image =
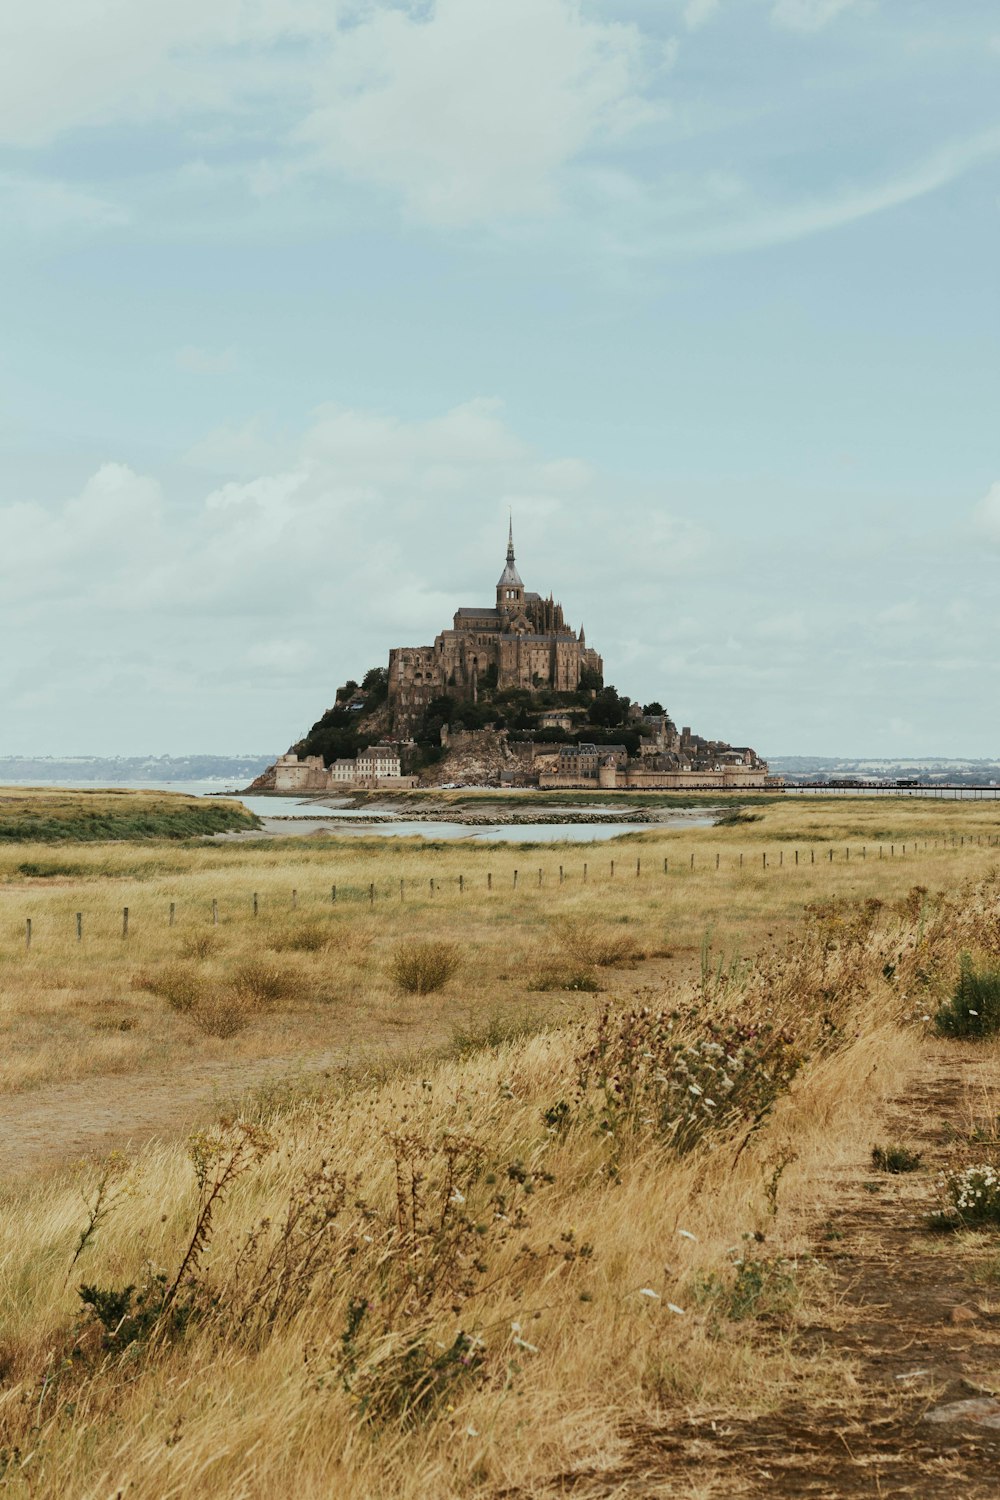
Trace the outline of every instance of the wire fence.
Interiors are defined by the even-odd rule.
[[[196,903],[197,917],[215,926],[245,917],[251,919],[306,910],[366,907],[371,910],[405,902],[422,893],[434,899],[450,895],[461,898],[477,889],[486,893],[523,892],[533,889],[578,889],[610,883],[706,873],[793,872],[849,864],[910,859],[937,851],[959,853],[970,847],[1000,847],[1000,835],[963,835],[866,845],[780,846],[776,849],[730,853],[694,850],[660,860],[611,858],[607,863],[590,859],[575,867],[515,866],[498,879],[491,868],[474,880],[464,873],[453,876],[399,877],[398,882],[334,883],[319,891],[306,892],[302,902],[298,887],[291,888],[285,901],[265,902],[260,891],[249,892],[242,901],[228,900],[224,917],[219,897]],[[73,912],[69,935],[83,946],[93,921],[84,909]],[[30,953],[41,937],[36,916],[26,916],[22,933],[23,951]],[[134,909],[128,905],[120,907],[120,937],[127,941],[134,927]],[[162,909],[163,923],[172,929],[178,922],[178,901],[173,898]],[[194,904],[189,898],[182,905],[187,916]],[[148,920],[149,902],[143,901],[143,911]],[[54,927],[50,920],[44,929],[47,935]]]

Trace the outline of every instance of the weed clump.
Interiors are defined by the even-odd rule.
[[[553,925],[558,940],[576,962],[589,966],[612,967],[644,956],[636,951],[636,945],[627,932],[611,931],[601,924],[570,919],[555,921]]]
[[[872,1150],[871,1155],[872,1166],[876,1170],[895,1175],[918,1171],[922,1162],[922,1153],[914,1152],[905,1147],[875,1145]]]
[[[984,969],[977,971],[969,954],[964,952],[961,956],[958,982],[952,998],[941,1006],[935,1015],[935,1025],[939,1034],[955,1038],[982,1038],[996,1034],[1000,1029],[1000,969]]]
[[[239,964],[233,972],[232,993],[237,1000],[253,1007],[265,1009],[291,998],[295,990],[295,977],[286,969],[259,957],[250,957]]]
[[[144,989],[165,1000],[172,1010],[185,1013],[193,1011],[205,994],[206,985],[202,975],[190,963],[176,963],[166,965],[156,971],[142,971],[134,981],[135,987]]]
[[[460,967],[461,955],[457,945],[442,941],[431,941],[401,946],[394,952],[391,968],[392,977],[398,988],[407,993],[424,995],[441,989]]]
[[[310,922],[283,929],[271,934],[266,945],[273,951],[279,952],[284,951],[319,952],[329,947],[333,937],[331,930],[317,922]]]

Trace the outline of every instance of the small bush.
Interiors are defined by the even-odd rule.
[[[946,1197],[950,1203],[950,1209],[932,1216],[932,1224],[938,1228],[958,1228],[1000,1224],[1000,1171],[990,1165],[967,1167],[946,1177],[942,1185]]]
[[[587,993],[601,993],[602,987],[590,970],[583,968],[570,969],[556,965],[546,965],[538,971],[528,987],[535,992],[567,991]]]
[[[922,1162],[922,1154],[911,1151],[907,1148],[898,1146],[884,1147],[877,1145],[872,1149],[871,1158],[873,1169],[893,1174],[904,1174],[918,1170]]]
[[[458,969],[461,957],[458,946],[446,942],[432,941],[398,947],[393,956],[391,972],[394,981],[399,988],[407,993],[426,994],[441,989]]]
[[[553,924],[558,939],[576,963],[591,966],[609,967],[618,965],[642,956],[636,949],[636,944],[627,932],[613,931],[596,922],[584,922],[566,919]]]
[[[181,946],[181,952],[184,957],[191,960],[205,960],[214,954],[218,946],[218,937],[213,931],[207,931],[188,935],[183,940]]]
[[[167,965],[156,971],[143,971],[135,980],[136,987],[143,988],[164,999],[172,1009],[184,1013],[190,1012],[205,994],[205,983],[201,974],[189,964],[176,963]]]
[[[205,995],[189,1013],[191,1018],[204,1034],[224,1039],[236,1035],[248,1025],[254,1008],[244,999],[234,993],[217,991]]]
[[[959,980],[952,998],[938,1009],[935,1018],[935,1025],[939,1034],[955,1038],[982,1038],[996,1034],[1000,1029],[1000,970],[990,969],[976,970],[969,953],[961,955]]]
[[[279,952],[285,951],[319,952],[330,946],[333,939],[333,932],[317,922],[310,922],[279,930],[268,938],[267,945],[271,950]]]
[[[750,1257],[735,1262],[733,1278],[729,1279],[713,1274],[699,1288],[699,1299],[709,1302],[715,1312],[730,1321],[737,1322],[753,1318],[784,1319],[793,1309],[799,1293],[796,1283],[786,1262],[780,1258]]]
[[[251,957],[239,964],[234,971],[231,987],[234,996],[244,1003],[261,1008],[268,1008],[290,998],[295,993],[296,977],[286,969],[259,957]]]

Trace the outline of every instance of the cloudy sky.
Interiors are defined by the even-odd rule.
[[[561,599],[622,692],[663,699],[679,722],[773,753],[1000,754],[1000,373],[1000,13],[991,0],[529,0],[17,0],[0,13],[0,754],[280,750],[328,705],[338,682],[384,660],[390,645],[429,642],[458,605],[491,601],[511,510],[525,584]]]

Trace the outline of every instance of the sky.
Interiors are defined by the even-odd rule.
[[[989,0],[501,0],[19,0],[0,9],[0,754],[237,753],[285,749],[332,702],[337,684],[385,661],[391,646],[428,644],[460,605],[492,603],[511,513],[525,587],[558,597],[622,693],[663,702],[679,724],[772,754],[997,756],[1000,691],[1000,10]]]

